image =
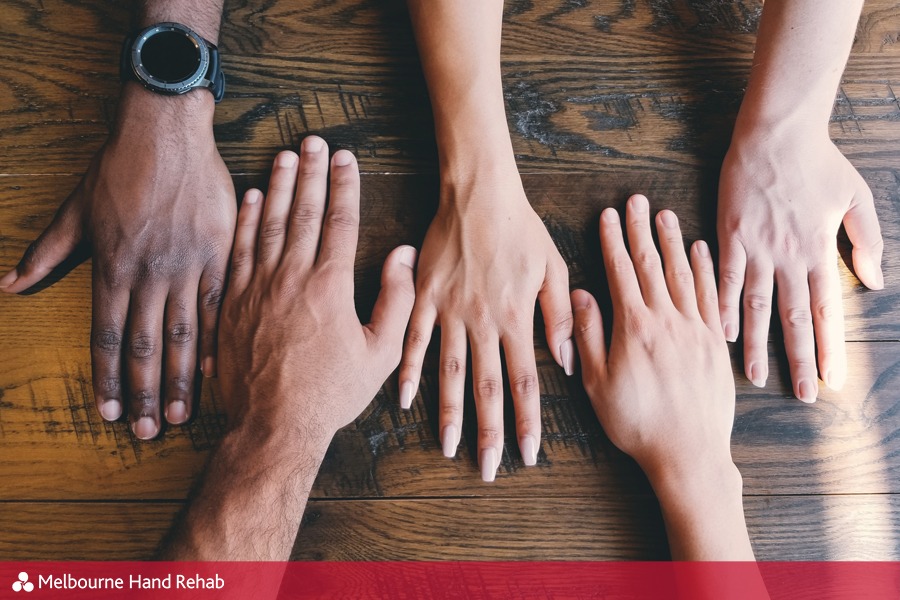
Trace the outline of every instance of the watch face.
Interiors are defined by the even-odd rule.
[[[166,83],[174,83],[184,81],[196,73],[200,65],[200,49],[192,38],[179,31],[161,31],[146,40],[140,51],[141,63],[149,74],[154,78]]]

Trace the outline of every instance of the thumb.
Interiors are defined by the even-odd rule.
[[[571,303],[574,314],[575,339],[581,363],[582,377],[585,382],[605,374],[607,365],[607,350],[602,317],[596,301],[591,294],[586,291],[578,289],[571,293]]]
[[[385,261],[381,281],[381,290],[374,306],[370,324],[366,326],[370,333],[370,348],[388,360],[392,371],[398,365],[401,358],[404,336],[415,301],[415,291],[413,270],[416,260],[416,250],[410,246],[400,246],[392,251]]]
[[[870,289],[883,289],[884,281],[881,263],[884,246],[879,223],[875,210],[872,192],[866,183],[860,177],[860,188],[843,220],[844,227],[853,246],[852,255],[853,268],[860,281]]]
[[[17,293],[27,289],[40,281],[73,252],[81,240],[82,234],[76,212],[72,208],[73,204],[71,196],[61,206],[50,224],[37,239],[28,247],[18,265],[0,278],[0,290],[9,293]]]

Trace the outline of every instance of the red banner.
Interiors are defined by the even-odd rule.
[[[224,599],[382,599],[559,599],[662,600],[675,598],[830,600],[897,600],[900,596],[900,563],[622,563],[600,562],[408,562],[222,563],[120,562],[23,562],[0,562],[0,598],[88,598],[92,599],[143,598],[183,600]]]

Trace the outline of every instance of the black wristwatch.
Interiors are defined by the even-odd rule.
[[[221,68],[217,47],[185,25],[172,22],[164,22],[152,25],[126,38],[122,48],[120,74],[123,81],[136,81],[155,93],[168,95],[183,94],[197,88],[205,88],[211,91],[217,104],[224,96],[225,84],[224,74]]]

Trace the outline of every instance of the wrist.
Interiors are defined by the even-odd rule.
[[[718,458],[707,458],[678,465],[674,464],[658,465],[653,469],[644,469],[664,513],[696,513],[701,515],[712,507],[726,505],[731,501],[736,501],[740,505],[742,497],[742,476],[729,456]]]
[[[764,102],[755,102],[746,98],[742,105],[733,130],[732,143],[751,140],[785,139],[800,140],[808,140],[823,137],[828,138],[829,134],[828,129],[829,117],[822,118],[805,111],[795,111],[788,113],[768,110]]]
[[[295,412],[286,414],[278,407],[270,408],[271,402],[250,398],[240,404],[249,408],[234,416],[226,435],[232,445],[243,447],[244,451],[267,455],[293,455],[302,454],[312,458],[317,457],[321,460],[328,448],[335,433],[336,429],[310,415],[302,415]],[[293,405],[283,407],[289,410]]]
[[[118,115],[118,122],[131,121],[142,122],[157,128],[155,124],[162,120],[184,129],[197,130],[208,129],[211,134],[215,107],[215,103],[212,93],[205,89],[195,89],[185,94],[171,95],[159,94],[146,89],[137,81],[126,81],[122,87],[119,104]]]

